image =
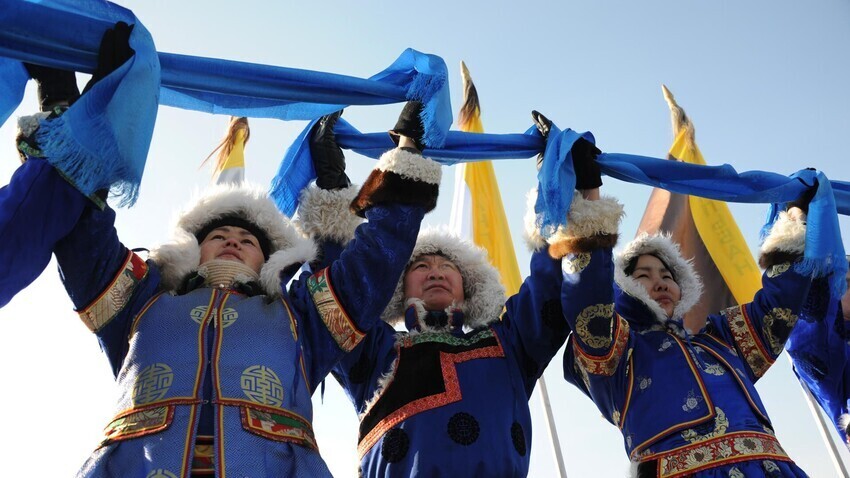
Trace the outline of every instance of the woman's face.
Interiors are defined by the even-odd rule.
[[[673,312],[681,297],[681,292],[671,273],[666,267],[662,261],[653,255],[646,254],[639,257],[631,277],[643,285],[649,294],[651,299],[657,302],[665,312],[668,317],[672,317]]]
[[[426,310],[433,311],[443,310],[453,304],[458,305],[464,300],[463,279],[458,267],[448,259],[439,254],[430,254],[421,256],[411,263],[404,276],[403,285],[405,299],[416,298],[423,300]]]

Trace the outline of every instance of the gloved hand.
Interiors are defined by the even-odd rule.
[[[32,79],[35,80],[38,86],[38,98],[40,107],[40,111],[46,112],[51,111],[56,107],[68,107],[81,96],[77,85],[74,71],[62,70],[34,64],[24,63],[24,65]]]
[[[576,178],[576,190],[588,190],[598,188],[602,185],[600,168],[596,160],[601,151],[588,141],[580,137],[573,145],[571,149],[572,160]],[[552,122],[542,114],[535,110],[532,110],[532,117],[536,127],[546,141],[551,129]],[[537,157],[537,168],[539,172],[542,165],[544,155],[541,152]]]
[[[809,204],[813,198],[817,190],[815,186],[809,188],[805,191],[796,199],[787,203],[786,206],[786,211],[796,207],[806,214],[808,214],[808,210]],[[809,170],[815,171],[815,168],[805,168]]]
[[[85,87],[83,93],[87,92],[95,84],[122,65],[136,53],[129,45],[129,38],[132,31],[133,27],[124,22],[117,22],[114,27],[106,30],[101,40],[98,56],[98,64],[90,80]]]
[[[589,190],[599,188],[602,184],[600,168],[596,160],[601,151],[588,141],[580,137],[572,146],[571,152],[576,179],[576,190]]]
[[[421,115],[423,107],[422,103],[418,101],[408,101],[399,116],[395,127],[389,133],[397,147],[399,143],[399,136],[404,136],[410,138],[415,142],[418,149],[421,151],[427,146],[423,143],[424,131],[424,127],[421,120]]]
[[[336,143],[334,131],[334,127],[342,113],[341,110],[320,118],[310,133],[309,145],[314,168],[317,174],[316,185],[323,189],[330,190],[347,187],[351,184],[345,172],[345,159],[342,150]]]
[[[543,138],[545,144],[548,138],[552,123],[547,117],[533,109],[531,113],[534,124]],[[544,153],[540,152],[537,156],[536,161],[537,170],[540,171],[543,163]]]

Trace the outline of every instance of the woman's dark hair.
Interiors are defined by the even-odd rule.
[[[627,276],[631,276],[635,269],[638,261],[641,256],[645,255],[649,255],[654,257],[658,259],[670,273],[673,277],[674,282],[678,280],[674,272],[666,262],[660,257],[656,254],[648,252],[646,253],[639,254],[630,259],[625,268],[624,271]]]

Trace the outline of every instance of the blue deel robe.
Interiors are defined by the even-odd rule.
[[[4,226],[11,231],[53,221],[71,222],[68,234],[57,234],[59,241],[33,241],[17,253],[46,259],[54,249],[64,284],[82,319],[95,333],[122,390],[113,420],[106,426],[104,440],[81,469],[78,476],[116,477],[135,476],[186,476],[192,465],[195,434],[214,434],[216,476],[321,476],[331,475],[316,448],[310,424],[312,413],[311,393],[340,358],[359,342],[385,307],[412,251],[425,208],[417,205],[377,204],[366,211],[369,222],[359,227],[354,238],[334,262],[318,265],[316,273],[304,272],[276,301],[248,288],[220,289],[201,286],[181,295],[161,290],[158,266],[141,258],[121,244],[114,228],[114,212],[109,208],[101,210],[74,189],[64,189],[62,178],[43,159],[31,158],[21,167],[20,178],[36,178],[26,183],[15,178],[15,185],[28,185],[21,191],[43,198],[22,204],[41,206],[13,216]],[[210,423],[200,423],[205,410],[212,410]]]
[[[772,426],[754,385],[779,355],[803,306],[812,279],[797,273],[787,264],[772,268],[763,276],[762,287],[752,302],[708,317],[706,325],[698,334],[683,337],[661,324],[643,303],[621,291],[613,282],[614,267],[611,248],[598,248],[589,253],[569,254],[564,258],[565,272],[562,303],[567,321],[574,332],[568,341],[564,357],[565,379],[576,385],[592,399],[607,420],[621,430],[628,455],[634,463],[658,459],[660,476],[743,477],[806,476],[782,450],[774,436]],[[673,459],[661,459],[670,452],[677,452]]]
[[[344,388],[361,418],[358,451],[361,461],[360,472],[362,477],[400,477],[465,476],[522,477],[527,476],[531,449],[531,423],[528,401],[536,382],[553,356],[565,341],[568,331],[562,320],[558,298],[561,279],[560,263],[544,251],[533,253],[530,274],[517,294],[508,299],[500,321],[495,316],[488,326],[466,331],[458,327],[442,332],[399,332],[386,323],[378,324],[355,349],[334,367],[333,374]],[[407,324],[415,324],[415,307],[407,309]],[[446,319],[449,323],[462,324],[462,318],[455,315]]]

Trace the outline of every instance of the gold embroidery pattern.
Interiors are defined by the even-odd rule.
[[[747,363],[753,372],[756,378],[761,378],[771,365],[773,361],[765,349],[756,335],[748,318],[742,306],[736,306],[726,309],[722,313],[729,325],[730,330],[737,345]]]
[[[792,313],[791,309],[783,308],[775,308],[764,317],[765,328],[768,341],[770,347],[773,355],[777,356],[782,352],[784,345],[790,331],[798,320],[798,316]],[[777,336],[776,327],[787,332]],[[777,322],[783,322],[784,324],[780,324]]]
[[[563,271],[569,274],[574,274],[582,272],[589,264],[591,259],[591,253],[582,252],[568,255],[563,262]]]
[[[365,333],[359,330],[339,302],[334,293],[328,276],[329,268],[325,268],[311,276],[307,282],[307,287],[312,297],[320,316],[326,327],[340,348],[345,352],[349,352],[365,337]]]
[[[228,307],[223,310],[221,314],[221,322],[222,328],[226,328],[234,323],[238,318],[238,313],[235,309]],[[206,315],[208,309],[208,305],[200,305],[193,308],[190,312],[190,319],[199,324],[200,324]],[[213,323],[215,324],[217,319],[214,316]]]
[[[683,411],[689,412],[695,409],[699,406],[699,403],[703,401],[702,397],[697,396],[694,390],[690,390],[686,398],[682,407]]]
[[[617,327],[613,345],[607,355],[601,357],[590,355],[583,351],[577,341],[572,341],[577,364],[588,373],[598,375],[609,376],[613,375],[622,357],[628,343],[630,328],[627,321],[618,315],[617,318]]]
[[[155,363],[146,367],[140,371],[135,381],[133,391],[133,403],[138,404],[145,404],[153,402],[162,398],[166,395],[173,382],[174,375],[172,370],[167,364],[161,363]]]
[[[757,460],[761,459],[779,461],[791,461],[776,439],[772,436],[756,432],[736,432],[687,445],[676,449],[643,457],[643,460],[658,459],[658,478],[677,478],[692,475],[699,471],[745,460]]]
[[[240,378],[240,385],[245,395],[252,401],[259,404],[279,407],[283,404],[284,390],[282,384],[275,372],[269,368],[261,365],[255,365],[244,370]]]
[[[118,313],[122,311],[137,285],[147,274],[147,264],[138,256],[134,253],[130,252],[124,264],[108,287],[88,306],[77,313],[90,331],[95,332],[99,331],[115,317]]]
[[[612,333],[611,329],[614,324],[611,320],[613,313],[613,304],[596,304],[585,308],[578,316],[576,320],[576,332],[583,342],[592,348],[598,349],[603,348],[607,348],[611,345],[612,339]],[[607,335],[596,335],[590,329],[590,325],[594,321],[608,325]]]
[[[724,411],[718,407],[715,407],[716,416],[715,417],[715,425],[714,430],[701,436],[695,429],[687,429],[681,432],[681,436],[688,442],[693,443],[717,437],[726,433],[729,423]]]
[[[787,271],[790,267],[790,263],[783,263],[781,264],[777,264],[772,266],[767,269],[766,273],[769,278],[774,278],[778,276]]]
[[[115,419],[107,425],[104,431],[105,439],[102,445],[105,445],[114,441],[130,439],[158,432],[168,427],[173,417],[173,406],[164,406],[130,413]]]
[[[295,443],[317,451],[318,449],[313,430],[309,423],[290,415],[274,413],[242,407],[241,412],[243,428],[251,432],[276,441]]]

